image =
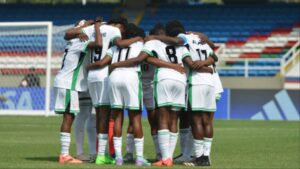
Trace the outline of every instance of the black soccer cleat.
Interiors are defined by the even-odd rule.
[[[211,166],[211,164],[209,156],[200,156],[202,157],[201,162],[201,166]]]
[[[189,162],[184,162],[183,165],[188,166],[202,166],[202,158],[205,156],[201,156],[197,158],[196,158]]]

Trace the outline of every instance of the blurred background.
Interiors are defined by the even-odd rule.
[[[299,62],[300,54],[300,42],[299,38],[300,28],[300,0],[158,0],[141,0],[137,1],[131,0],[0,0],[0,114],[8,115],[21,114],[52,115],[54,102],[52,86],[55,75],[60,68],[66,42],[63,38],[64,32],[78,21],[82,19],[93,19],[97,16],[102,16],[106,21],[113,17],[120,16],[127,17],[129,21],[139,25],[147,32],[158,22],[165,23],[176,18],[183,23],[187,31],[195,31],[205,33],[217,46],[215,51],[219,58],[217,68],[224,87],[222,98],[218,103],[218,110],[215,117],[219,119],[268,120],[300,120],[300,66]]]

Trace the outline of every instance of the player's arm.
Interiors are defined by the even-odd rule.
[[[185,44],[185,40],[179,37],[172,37],[164,35],[152,35],[148,37],[151,41],[151,39],[156,39],[171,45],[183,45]]]
[[[139,64],[146,59],[149,55],[148,53],[142,51],[137,57],[133,58],[123,61],[122,61],[115,63],[111,64],[110,69],[111,71],[115,69],[115,68],[126,67],[132,67]]]
[[[102,68],[106,66],[111,63],[112,59],[112,57],[108,55],[107,54],[104,58],[99,61],[93,63],[88,65],[86,68],[88,70],[93,70]]]
[[[175,64],[167,62],[164,61],[154,57],[148,57],[147,56],[146,61],[149,63],[155,66],[160,67],[168,68],[173,69],[183,74],[185,73],[185,71],[184,67],[180,64]]]
[[[218,61],[218,57],[213,53],[205,60],[201,61],[200,60],[194,61],[194,64],[197,65],[198,68],[201,67],[213,65],[216,65],[214,64]]]
[[[97,20],[95,24],[94,23],[95,33],[95,41],[91,42],[88,44],[88,48],[93,49],[97,48],[101,48],[102,46],[102,35],[100,31],[101,21],[102,20]]]
[[[195,61],[195,63],[191,58],[191,57],[187,55],[187,57],[186,55],[183,59],[183,62],[190,68],[193,70],[200,72],[205,72],[213,74],[211,73],[213,73],[213,69],[204,65],[200,64]]]
[[[210,40],[209,40],[208,36],[200,32],[187,32],[190,34],[194,34],[198,36],[203,42],[205,42],[213,49],[216,47],[212,41]]]
[[[118,37],[113,40],[113,44],[114,44],[120,48],[124,48],[128,47],[133,43],[138,42],[136,41],[141,41],[144,39],[140,37],[135,37],[128,39],[121,39],[121,37]]]
[[[90,20],[86,21],[83,20],[81,21],[77,24],[76,23],[75,27],[68,29],[65,34],[64,38],[65,40],[69,40],[73,39],[78,38],[83,41],[87,41],[88,40],[88,36],[82,31],[82,28],[86,27],[90,25],[94,24],[94,20]],[[84,22],[82,25],[81,22]]]

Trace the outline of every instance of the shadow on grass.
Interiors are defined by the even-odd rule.
[[[53,161],[57,162],[58,161],[58,157],[27,157],[24,159],[32,161],[44,161],[55,162]]]

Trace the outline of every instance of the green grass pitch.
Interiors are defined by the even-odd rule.
[[[230,169],[234,168],[238,169],[257,169],[274,168],[279,169],[300,168],[300,122],[258,121],[215,121],[215,134],[212,151],[212,167],[198,167],[201,168],[216,168],[221,169],[226,168]],[[127,164],[121,167],[117,167],[113,165],[97,166],[94,164],[70,165],[61,165],[57,163],[57,158],[60,150],[59,139],[59,126],[61,121],[61,117],[48,117],[0,116],[0,168],[6,169],[13,168],[26,168],[35,169],[40,168],[45,169],[72,168],[76,169],[83,168],[91,169],[110,168],[142,168],[136,167],[132,164]],[[154,147],[149,132],[149,126],[146,120],[143,121],[145,140],[145,155],[150,159],[154,159]],[[72,137],[71,154],[75,154],[74,136]],[[171,168],[189,168],[180,165],[176,165]],[[175,155],[179,154],[179,145],[176,150]],[[156,167],[143,167],[146,168],[158,168]],[[85,144],[85,150],[87,150],[87,144]],[[125,127],[128,121],[125,121]]]

